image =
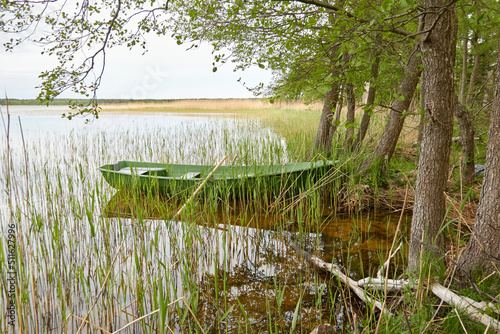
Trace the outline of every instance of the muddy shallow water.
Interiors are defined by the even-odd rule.
[[[238,163],[284,163],[289,161],[284,140],[257,121],[224,117],[159,114],[154,115],[109,113],[87,125],[81,118],[70,121],[60,118],[61,109],[49,112],[23,107],[12,111],[9,135],[2,131],[1,199],[0,214],[2,221],[16,225],[16,328],[28,332],[76,332],[89,312],[85,331],[92,332],[98,327],[112,332],[147,314],[151,314],[123,329],[122,333],[155,332],[159,327],[159,313],[154,313],[161,305],[160,299],[172,304],[165,308],[166,325],[174,332],[194,331],[201,326],[205,332],[308,332],[318,324],[328,322],[343,330],[351,327],[353,313],[364,311],[334,279],[311,269],[289,245],[292,240],[327,261],[342,265],[351,278],[358,279],[376,271],[391,244],[398,217],[389,215],[362,215],[346,218],[331,215],[322,200],[300,203],[292,209],[269,205],[258,200],[242,203],[223,200],[197,200],[179,218],[171,219],[183,202],[118,192],[108,186],[96,170],[97,166],[121,160],[134,160],[184,163],[213,164],[227,154]],[[8,228],[3,224],[0,228],[3,254],[7,253]],[[8,291],[5,284],[0,299],[0,309],[7,309]],[[4,283],[8,276],[8,262],[1,260],[1,279]],[[8,328],[6,312],[1,314],[0,329]],[[25,141],[21,135],[20,118]]]

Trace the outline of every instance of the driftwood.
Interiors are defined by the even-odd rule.
[[[473,301],[472,304],[470,298],[465,298],[457,295],[448,289],[443,286],[439,284],[432,284],[431,287],[432,292],[439,298],[451,305],[459,309],[472,319],[482,323],[488,327],[493,329],[500,333],[500,322],[485,314],[480,313],[474,304],[482,304]]]

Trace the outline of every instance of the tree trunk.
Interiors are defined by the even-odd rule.
[[[337,130],[338,126],[340,123],[340,119],[343,106],[343,95],[344,91],[345,83],[343,83],[340,92],[339,100],[336,107],[335,115],[335,119],[332,123],[331,130],[330,128],[328,141],[330,144],[333,142],[333,138]]]
[[[376,89],[376,81],[378,76],[380,59],[377,49],[377,53],[371,68],[371,76],[370,85],[368,89],[368,94],[366,103],[364,107],[363,106],[364,111],[358,132],[355,145],[356,148],[359,148],[366,135],[369,125],[372,113],[373,113],[375,99]]]
[[[493,265],[500,266],[500,184],[498,177],[500,170],[500,59],[500,51],[497,56],[497,71],[494,92],[494,98],[490,118],[485,166],[486,168],[484,176],[480,200],[473,229],[473,233],[465,250],[462,254],[459,260],[459,269],[463,272],[468,273],[477,266],[481,265],[481,268],[488,270],[493,269]],[[499,40],[499,51],[500,49],[500,38]]]
[[[331,149],[330,130],[332,129],[333,113],[337,105],[340,86],[337,80],[331,85],[331,89],[326,94],[321,116],[314,144],[306,156],[311,157],[314,150],[326,152]],[[339,75],[339,68],[336,64],[336,61],[338,46],[333,46],[331,51],[330,60],[331,73],[334,79]]]
[[[347,102],[346,127],[346,129],[344,144],[344,150],[351,150],[352,146],[354,133],[355,111],[355,100],[353,84],[351,83],[346,84]]]
[[[465,37],[463,41],[462,68],[461,82],[460,91],[459,102],[463,104],[465,103],[465,93],[467,77],[467,73],[468,43],[468,39],[466,38]]]
[[[315,139],[314,146],[309,152],[308,156],[311,156],[312,152],[314,149],[322,151],[329,151],[331,147],[331,141],[329,141],[330,135],[330,130],[332,129],[333,115],[338,99],[339,85],[335,83],[327,93],[325,99],[319,126]]]
[[[418,129],[418,135],[417,140],[418,144],[421,144],[423,136],[423,128],[425,121],[425,95],[425,91],[423,86],[425,81],[424,73],[422,73],[421,78],[420,100],[420,117]]]
[[[456,118],[457,118],[461,131],[461,136],[462,154],[461,165],[462,181],[466,184],[471,184],[474,180],[474,130],[472,124],[472,116],[468,110],[458,101],[458,98],[455,94],[455,107],[453,110]]]
[[[425,75],[425,82],[423,86],[426,102],[425,110],[426,120],[424,125],[415,193],[415,199],[411,230],[409,253],[409,270],[418,270],[421,250],[427,252],[426,247],[422,248],[422,243],[440,248],[444,239],[438,233],[445,214],[445,198],[444,193],[447,183],[453,124],[454,92],[453,78],[456,47],[455,41],[457,31],[455,5],[445,0],[424,0],[424,11],[432,12],[431,8],[441,8],[448,6],[439,18],[436,14],[426,13],[424,31],[435,25],[430,33],[421,35],[419,39],[422,51],[422,59]]]
[[[376,160],[390,160],[393,154],[404,123],[404,112],[408,109],[416,88],[421,72],[421,58],[418,54],[419,50],[419,46],[415,45],[411,52],[409,60],[405,70],[404,76],[399,85],[398,90],[398,96],[403,96],[403,100],[396,99],[392,104],[389,118],[381,138],[374,152],[361,167],[360,173],[364,173],[369,166]]]
[[[480,55],[478,49],[478,42],[477,33],[476,35],[473,44],[475,48],[474,61],[474,63],[470,79],[469,84],[468,92],[466,100],[466,106],[471,107],[472,107],[474,95],[475,86],[477,75],[479,71],[480,59]]]

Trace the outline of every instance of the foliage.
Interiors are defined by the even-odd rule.
[[[483,1],[460,2],[457,13],[459,21],[458,31],[455,74],[457,86],[465,79],[466,88],[470,83],[471,76],[474,66],[475,56],[478,55],[480,63],[479,70],[475,85],[476,89],[472,93],[474,97],[473,105],[477,108],[481,105],[487,91],[491,91],[493,84],[493,74],[495,70],[496,62],[496,56],[498,27],[500,23],[500,15],[496,1]],[[468,42],[468,51],[466,62],[467,66],[466,71],[467,77],[462,79],[461,74],[463,69],[462,64],[464,48],[464,39]]]
[[[38,99],[47,104],[65,90],[70,90],[83,96],[85,103],[77,100],[70,101],[70,105],[75,111],[70,115],[89,112],[97,114],[97,91],[101,82],[107,59],[107,49],[122,46],[129,48],[139,47],[146,51],[148,46],[144,35],[151,31],[165,33],[163,24],[168,2],[119,0],[118,2],[106,1],[95,4],[88,1],[76,2],[50,1],[4,1],[0,6],[0,32],[11,33],[14,37],[4,44],[7,51],[28,40],[44,47],[42,52],[58,59],[58,64],[55,68],[41,73],[42,82]]]
[[[248,2],[238,0],[223,2],[209,0],[164,2],[165,1],[104,1],[98,6],[86,1],[74,3],[29,1],[23,2],[5,2],[1,8],[0,27],[3,32],[14,33],[15,37],[3,45],[9,50],[26,41],[31,41],[44,46],[43,52],[56,57],[59,63],[54,69],[41,73],[42,82],[38,99],[45,103],[50,102],[63,91],[69,89],[88,99],[86,103],[71,101],[73,107],[89,107],[76,113],[89,111],[97,112],[97,92],[105,67],[107,49],[121,46],[129,48],[139,47],[147,51],[146,34],[150,32],[161,34],[173,33],[179,44],[188,43],[195,49],[202,42],[209,42],[214,48],[213,70],[230,60],[235,66],[235,70],[243,70],[253,65],[269,69],[274,73],[273,83],[268,87],[253,87],[255,93],[275,96],[313,98],[321,97],[332,83],[347,80],[361,88],[370,78],[370,66],[376,53],[381,53],[379,92],[380,100],[389,100],[401,73],[411,39],[405,38],[416,30],[417,1],[396,2],[383,0],[380,4],[346,1],[333,5],[317,1],[294,1]],[[333,68],[344,67],[342,73],[334,73]],[[363,91],[359,88],[356,93],[360,97]]]
[[[193,1],[176,1],[173,5],[173,18],[170,26],[179,44],[190,43],[191,47],[196,47],[203,42],[209,42],[214,48],[214,72],[220,65],[230,62],[235,63],[235,70],[244,70],[252,65],[271,70],[274,76],[273,82],[266,88],[263,84],[252,88],[255,94],[265,94],[275,97],[315,99],[323,97],[333,83],[345,80],[355,83],[355,87],[363,87],[365,82],[370,80],[370,67],[376,54],[381,53],[380,97],[390,100],[390,92],[394,89],[406,58],[405,53],[411,40],[402,39],[399,34],[386,34],[381,39],[380,32],[395,31],[394,26],[415,30],[415,21],[407,18],[416,13],[416,3],[391,3],[386,1],[380,6],[374,6],[370,3],[355,3],[343,2],[337,6],[315,1],[289,1],[255,2],[234,1],[222,3],[208,0]],[[389,21],[396,15],[401,15],[401,20]],[[361,97],[362,89],[357,89],[357,96]],[[358,19],[371,16],[372,20]]]

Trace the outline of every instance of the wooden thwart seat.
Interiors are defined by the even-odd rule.
[[[199,178],[199,177],[201,174],[201,172],[189,172],[181,176],[182,179],[190,179]]]

